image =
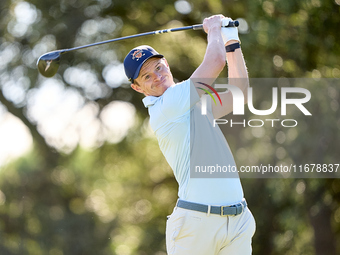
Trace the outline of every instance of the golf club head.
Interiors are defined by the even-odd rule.
[[[59,67],[61,51],[52,51],[54,52],[49,52],[40,56],[40,57],[37,62],[37,67],[40,73],[47,78],[52,77],[57,73]]]

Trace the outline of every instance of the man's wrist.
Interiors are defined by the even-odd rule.
[[[229,52],[233,52],[237,49],[240,48],[240,43],[236,41],[236,44],[235,42],[231,44],[226,45],[225,48],[227,53]]]
[[[231,45],[232,44],[239,43],[239,41],[235,40],[230,40],[224,44],[226,45],[225,46]]]
[[[208,33],[213,32],[219,32],[220,31],[220,27],[217,25],[212,25],[212,26],[208,28]]]

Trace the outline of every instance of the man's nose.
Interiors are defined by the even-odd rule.
[[[160,80],[161,78],[161,74],[157,72],[155,72],[154,75],[154,79],[156,80]]]

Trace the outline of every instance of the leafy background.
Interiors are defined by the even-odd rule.
[[[149,128],[147,113],[141,102],[142,96],[131,90],[123,72],[122,61],[130,49],[141,44],[149,44],[165,55],[177,80],[187,79],[202,60],[206,45],[206,35],[201,31],[191,31],[139,38],[91,48],[63,55],[60,68],[55,78],[47,79],[38,74],[35,64],[39,56],[45,52],[153,30],[203,23],[203,18],[220,13],[241,21],[240,36],[250,78],[331,78],[336,80],[340,78],[340,4],[339,0],[268,1],[256,0],[157,1],[83,0],[58,1],[42,0],[23,1],[17,0],[1,0],[0,5],[0,122],[1,131],[0,206],[0,254],[47,254],[51,255],[74,254],[166,254],[164,237],[166,216],[170,214],[177,197],[177,184]],[[253,240],[253,254],[340,254],[340,181],[336,179],[289,178],[285,179],[253,179],[242,179],[246,198],[257,222],[257,230]],[[310,86],[312,95],[315,99],[312,111],[320,113],[321,119],[314,118],[299,127],[297,136],[287,129],[266,131],[264,136],[259,136],[248,128],[240,130],[228,140],[239,165],[246,158],[257,156],[255,162],[289,159],[296,163],[310,163],[303,161],[313,155],[324,163],[338,163],[340,118],[339,113],[339,87],[331,86],[326,91],[330,104],[316,86]],[[281,142],[287,153],[268,153],[257,153],[266,146]],[[321,129],[311,128],[318,122]]]

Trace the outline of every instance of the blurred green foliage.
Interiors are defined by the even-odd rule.
[[[130,49],[141,44],[148,44],[165,55],[177,80],[187,79],[203,59],[206,45],[206,36],[203,32],[191,31],[139,38],[96,47],[64,55],[58,73],[54,79],[62,88],[77,92],[84,105],[91,104],[98,108],[97,117],[113,101],[119,100],[131,103],[137,110],[135,124],[123,139],[115,143],[101,141],[91,149],[82,148],[79,138],[76,146],[70,149],[56,146],[45,133],[41,123],[32,116],[32,95],[47,81],[39,75],[35,66],[37,58],[45,52],[158,29],[203,23],[204,18],[217,13],[241,19],[240,36],[250,78],[340,78],[340,2],[336,0],[270,1],[222,0],[188,1],[171,1],[73,0],[67,1],[33,0],[29,1],[1,0],[0,5],[0,103],[7,111],[21,120],[33,137],[33,149],[28,155],[2,167],[0,174],[0,254],[47,254],[52,255],[83,254],[166,254],[164,237],[166,216],[170,214],[177,198],[177,186],[172,173],[147,125],[147,112],[141,102],[142,96],[132,91],[125,79],[118,84],[109,82],[103,70],[112,64],[119,65]],[[253,240],[253,254],[340,254],[340,179],[288,179],[242,179],[245,195],[257,222],[257,230]],[[263,136],[252,132],[249,128],[234,131],[235,135],[228,138],[238,164],[288,160],[300,164],[313,157],[323,162],[337,163],[339,151],[339,87],[333,87],[327,92],[319,92],[318,86],[308,87],[316,99],[310,107],[321,117],[305,120],[295,132],[284,130],[266,130]],[[75,80],[90,72],[95,82],[89,87],[78,85],[67,76],[71,66],[83,71]],[[333,105],[324,105],[323,93],[328,93]],[[279,136],[293,137],[277,147]],[[9,84],[15,84],[17,90],[12,90]],[[334,112],[328,115],[329,106]]]

